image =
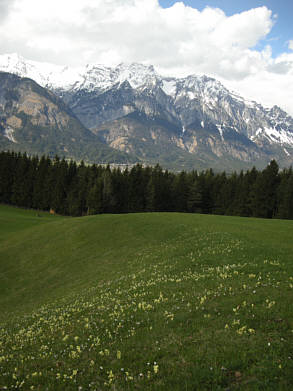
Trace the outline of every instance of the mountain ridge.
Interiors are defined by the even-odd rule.
[[[200,161],[215,167],[220,164],[225,168],[230,167],[264,166],[272,159],[276,159],[283,165],[287,166],[293,163],[293,118],[276,105],[269,109],[254,101],[244,99],[236,93],[229,91],[219,80],[206,76],[191,75],[181,78],[159,76],[154,67],[136,63],[128,64],[121,64],[116,67],[107,67],[100,64],[89,64],[74,70],[65,67],[28,61],[14,54],[0,56],[0,70],[6,69],[21,76],[31,76],[44,87],[49,89],[62,98],[85,127],[91,130],[103,142],[120,151],[134,154],[138,159],[150,164],[158,162],[164,165],[166,159],[160,157],[160,152],[165,155],[171,149],[182,163],[177,168],[193,168],[198,166]],[[158,151],[152,156],[152,149]],[[185,166],[184,159],[189,161]]]
[[[106,145],[100,142],[97,137],[82,124],[67,105],[51,91],[43,88],[30,78],[22,78],[13,74],[4,72],[0,72],[0,145],[2,149],[11,149],[17,151],[27,152],[31,154],[47,154],[52,157],[56,154],[69,158],[79,160],[83,159],[88,160],[92,160],[95,156],[100,159],[105,159],[106,163],[110,159],[127,162],[131,158],[110,148]]]

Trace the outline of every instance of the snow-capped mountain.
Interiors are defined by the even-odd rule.
[[[266,108],[254,101],[250,101],[246,100],[237,94],[226,89],[218,80],[204,76],[200,77],[192,76],[182,79],[169,79],[167,90],[173,98],[177,110],[180,114],[183,126],[188,127],[192,122],[200,120],[201,125],[204,129],[206,121],[211,122],[216,126],[220,134],[224,137],[225,129],[233,129],[238,133],[243,134],[251,140],[255,142],[264,138],[269,142],[274,143],[293,145],[293,119],[278,107]]]
[[[0,55],[0,71],[16,74],[21,77],[26,77],[34,80],[43,87],[55,90],[60,89],[70,90],[75,89],[75,90],[86,89],[87,91],[104,90],[111,88],[117,83],[121,84],[127,79],[133,88],[138,88],[147,83],[153,82],[159,77],[152,66],[145,66],[141,64],[121,64],[114,68],[109,67],[99,64],[88,64],[83,67],[71,68],[67,66],[62,66],[40,62],[27,60],[16,53]]]
[[[91,64],[78,68],[71,68],[25,60],[16,54],[0,56],[0,70],[33,79],[43,87],[48,88],[64,100],[84,125],[98,135],[102,141],[117,149],[135,154],[138,158],[150,162],[160,160],[165,151],[171,151],[181,161],[200,161],[213,166],[225,160],[228,166],[246,164],[264,164],[273,157],[287,165],[293,163],[293,119],[278,107],[266,108],[256,102],[246,100],[237,94],[228,90],[218,81],[210,77],[192,75],[184,78],[164,77],[158,74],[153,67],[140,64],[121,64],[112,68],[97,64]]]
[[[43,87],[51,89],[61,88],[72,88],[74,84],[79,82],[83,79],[78,69],[71,69],[65,66],[60,66],[52,64],[27,60],[15,53],[9,54],[0,55],[0,71],[11,73],[23,77],[31,78]]]
[[[47,154],[52,157],[57,155],[78,160],[84,159],[88,161],[97,159],[101,162],[137,162],[128,155],[114,150],[104,143],[80,122],[65,103],[53,93],[47,89],[43,88],[31,79],[0,71],[0,150],[10,150],[26,152],[32,154]]]

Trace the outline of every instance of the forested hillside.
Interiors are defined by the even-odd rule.
[[[78,166],[75,162],[57,158],[52,160],[47,157],[29,157],[25,154],[9,152],[1,152],[0,157],[0,202],[23,207],[44,210],[51,210],[59,214],[77,216],[89,214],[168,211],[246,216],[293,219],[293,173],[292,168],[280,170],[277,163],[273,160],[264,170],[260,171],[254,168],[246,172],[228,174],[224,173],[216,173],[211,170],[174,173],[163,169],[158,165],[154,167],[145,167],[137,165],[123,171],[118,168],[114,169],[107,167],[94,165],[86,166],[82,161]]]

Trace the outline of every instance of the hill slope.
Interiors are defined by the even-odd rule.
[[[146,390],[208,390],[213,389],[268,390],[291,389],[293,385],[292,341],[293,315],[290,304],[293,298],[293,267],[290,261],[292,252],[292,222],[184,214],[159,214],[103,215],[83,218],[39,217],[33,212],[0,206],[1,226],[4,220],[10,228],[10,234],[3,229],[0,235],[1,245],[0,302],[2,321],[0,336],[0,387],[32,389],[65,390],[139,389]]]

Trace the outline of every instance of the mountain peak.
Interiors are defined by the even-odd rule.
[[[77,68],[28,61],[15,53],[0,56],[0,70],[23,77],[31,78],[40,85],[49,89],[61,96],[85,127],[99,133],[102,140],[115,148],[125,151],[131,151],[142,159],[146,159],[148,144],[150,155],[159,159],[163,153],[171,148],[176,156],[184,156],[188,159],[196,159],[201,153],[211,159],[221,159],[225,157],[247,162],[278,157],[291,164],[293,153],[293,119],[277,106],[268,109],[253,101],[246,100],[236,93],[230,91],[219,81],[207,75],[191,75],[181,78],[160,76],[152,66],[138,63],[121,63],[115,67],[111,67],[96,63]],[[17,124],[15,118],[9,118],[4,137],[11,137],[11,126]]]
[[[116,73],[117,80],[121,83],[127,80],[133,88],[138,88],[144,85],[155,84],[158,78],[159,77],[155,71],[154,67],[151,65],[146,65],[138,63],[121,63],[114,69],[115,75]]]
[[[134,70],[141,71],[148,71],[154,73],[155,73],[154,66],[152,65],[146,65],[141,63],[133,62],[123,62],[114,67],[118,70],[122,70],[126,69],[136,71]]]
[[[51,88],[51,89],[64,87],[68,88],[72,84],[73,84],[80,79],[79,70],[70,68],[66,66],[62,66],[48,63],[28,60],[16,53],[6,54],[0,55],[0,70],[17,75],[21,77],[27,77],[34,80],[43,87]]]
[[[9,53],[11,54],[6,54],[0,55],[0,62],[1,70],[7,72],[17,74],[20,76],[23,76],[23,74],[27,73],[27,69],[28,63],[24,58],[16,53]],[[13,72],[10,71],[13,70]]]

